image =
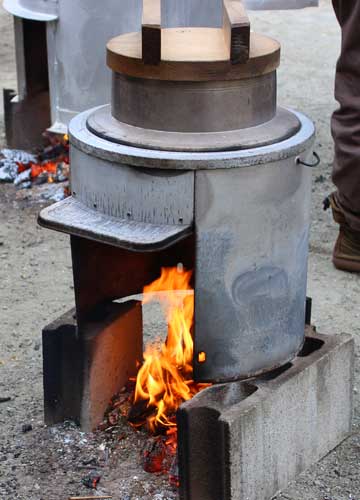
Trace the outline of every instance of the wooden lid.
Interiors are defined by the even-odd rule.
[[[280,44],[271,38],[251,32],[250,41],[250,58],[245,64],[231,64],[229,47],[226,43],[223,28],[169,28],[162,30],[161,45],[161,61],[156,65],[146,64],[142,58],[142,33],[128,33],[114,38],[107,44],[107,64],[115,72],[134,77],[152,79],[175,81],[199,81],[222,80],[234,80],[254,77],[266,74],[276,70],[280,63]]]

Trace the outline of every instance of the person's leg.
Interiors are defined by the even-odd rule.
[[[334,113],[332,119],[332,133],[335,145],[335,155],[333,171],[333,181],[338,191],[329,197],[335,221],[340,224],[340,233],[334,249],[333,259],[335,266],[341,269],[360,272],[360,0],[333,0],[333,4],[336,15],[342,30],[341,54],[337,64],[335,84],[335,97],[340,106]]]
[[[344,211],[346,221],[353,230],[360,231],[360,0],[333,0],[334,9],[342,30],[342,37],[341,54],[337,64],[335,87],[335,97],[341,107],[333,114],[332,123],[332,132],[335,144],[335,158],[333,172],[333,181],[338,190],[336,197],[338,204]]]

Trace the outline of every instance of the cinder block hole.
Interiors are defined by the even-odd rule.
[[[261,379],[264,380],[270,381],[275,379],[290,369],[293,365],[294,364],[290,363],[290,362],[262,376]]]
[[[298,353],[298,357],[306,357],[321,349],[324,344],[322,340],[314,338],[308,337],[307,337],[306,338],[303,348],[299,354]]]
[[[258,388],[255,384],[247,383],[246,382],[242,383],[235,382],[231,383],[218,385],[214,385],[208,389],[199,393],[194,399],[195,406],[197,402],[204,404],[213,404],[218,409],[225,410],[225,409],[237,404],[246,399],[256,392]]]
[[[234,383],[220,384],[216,384],[204,390],[197,394],[190,400],[182,404],[179,410],[180,416],[192,412],[196,412],[198,418],[200,415],[202,419],[210,419],[217,422],[221,412],[225,411],[226,409],[238,404],[248,398],[258,390],[258,388],[255,384],[243,382],[232,382]]]

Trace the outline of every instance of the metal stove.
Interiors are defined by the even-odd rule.
[[[109,41],[106,56],[112,73],[112,103],[79,114],[70,124],[71,160],[71,197],[40,212],[39,224],[71,235],[76,311],[70,312],[44,330],[44,377],[46,422],[52,423],[69,417],[79,419],[84,428],[91,429],[99,422],[110,397],[134,373],[142,355],[142,330],[141,307],[136,301],[112,302],[142,292],[143,286],[159,276],[161,267],[181,264],[195,271],[194,380],[224,383],[201,393],[179,412],[180,440],[181,496],[187,499],[263,499],[328,450],[334,443],[324,445],[263,490],[263,494],[237,489],[235,473],[242,467],[241,442],[236,441],[236,420],[246,404],[250,410],[259,387],[240,381],[258,377],[264,399],[287,378],[298,380],[307,369],[306,363],[293,369],[293,361],[304,348],[308,244],[310,217],[311,175],[310,163],[315,129],[306,115],[276,106],[276,73],[280,60],[280,45],[272,39],[252,32],[241,1],[225,0],[221,4],[222,26],[218,28],[161,28],[160,2],[145,0],[141,32],[128,32]],[[312,341],[313,331],[305,347],[310,365],[326,357],[324,340]],[[225,464],[201,476],[201,470],[211,449],[209,437],[214,435],[216,463]],[[338,443],[349,429],[349,411],[339,420],[333,419],[334,438]],[[351,372],[341,383],[343,407],[350,398]],[[269,423],[262,408],[252,430],[262,432]],[[218,423],[225,409],[230,411],[227,428]],[[352,342],[344,338],[339,345],[345,345],[350,360]],[[270,475],[275,471],[276,459],[264,465]],[[326,394],[332,399],[334,382]],[[191,469],[189,462],[203,465]],[[296,393],[296,384],[290,390]]]
[[[104,46],[109,38],[125,31],[138,29],[139,7],[131,0],[104,0],[100,2],[92,0],[4,0],[3,7],[14,16],[14,26],[18,87],[17,92],[10,89],[4,90],[5,115],[7,143],[13,147],[28,148],[39,144],[43,132],[49,128],[53,132],[63,134],[67,133],[69,121],[78,113],[92,106],[100,105],[109,100],[110,74],[105,65],[105,57]]]
[[[30,148],[41,143],[41,135],[48,127],[53,132],[63,134],[67,133],[68,124],[75,115],[91,107],[108,102],[110,98],[110,73],[105,64],[105,54],[104,47],[109,38],[121,33],[141,30],[141,0],[41,0],[4,0],[3,7],[14,16],[14,27],[18,84],[17,92],[11,89],[4,89],[5,116],[7,141],[10,146],[20,148]],[[208,23],[212,24],[218,21],[220,6],[210,0],[189,2],[189,0],[171,0],[164,3],[163,10],[165,23],[176,25],[187,25],[190,21],[195,24]]]

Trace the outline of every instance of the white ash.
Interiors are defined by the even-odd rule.
[[[13,164],[5,164],[1,160],[0,167],[0,182],[13,182],[17,174],[17,166],[16,164],[15,169]]]
[[[67,192],[69,173],[69,165],[65,162],[59,161],[56,166],[56,174],[44,171],[35,177],[32,176],[32,164],[43,165],[36,156],[25,151],[6,149],[0,150],[0,182],[8,183],[12,183],[18,188],[17,199],[45,201],[56,202],[61,201],[66,198]],[[25,169],[19,173],[19,164],[23,165]]]
[[[14,180],[14,184],[17,186],[19,186],[23,184],[24,183],[31,181],[31,174],[31,169],[26,169],[28,170],[25,170],[19,174],[17,174]],[[31,182],[30,182],[30,186],[31,184]]]
[[[18,166],[17,162],[27,164],[31,162],[36,163],[37,160],[35,156],[31,154],[24,151],[19,150],[3,149],[0,153],[3,158],[0,159],[0,182],[14,182],[18,174]]]
[[[25,151],[20,150],[6,149],[2,149],[0,153],[6,160],[15,162],[19,162],[25,164],[27,164],[31,162],[35,163],[37,160],[36,156],[32,154]]]
[[[42,199],[56,202],[61,201],[66,198],[65,190],[63,184],[48,184],[47,183],[46,188],[42,194],[41,195]]]
[[[67,180],[68,180],[68,176],[66,173],[66,172],[68,169],[68,165],[62,162],[57,165],[57,169],[56,178],[55,177],[56,182],[63,182]]]

